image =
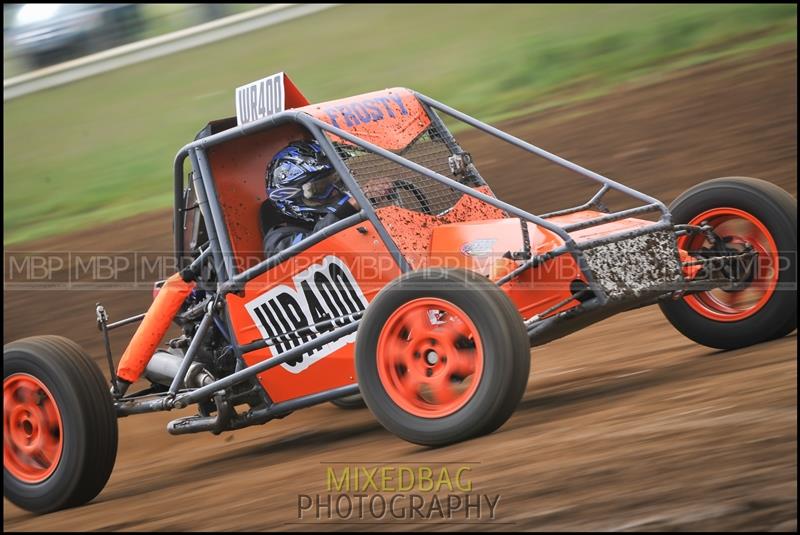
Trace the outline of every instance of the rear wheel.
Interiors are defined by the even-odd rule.
[[[440,446],[492,432],[503,424],[512,414],[524,392],[530,371],[530,347],[526,330],[519,313],[505,294],[494,284],[474,272],[461,270],[429,269],[406,274],[386,286],[370,304],[359,328],[356,343],[356,366],[361,392],[369,408],[387,429],[410,442],[432,446]]]
[[[72,341],[58,336],[38,336],[15,341],[4,346],[3,366],[4,370],[3,396],[4,404],[4,495],[15,504],[34,513],[43,513],[83,504],[91,500],[102,490],[113,469],[117,448],[117,421],[107,383],[96,364]]]
[[[674,222],[710,226],[728,250],[751,250],[754,255],[740,281],[734,286],[687,294],[681,299],[662,302],[661,308],[667,318],[680,332],[700,344],[721,349],[733,349],[784,336],[796,328],[797,319],[796,292],[797,208],[794,197],[773,184],[758,179],[733,177],[713,180],[695,186],[678,197],[670,207]],[[701,234],[679,238],[678,246],[692,254],[701,255],[712,248],[707,236]]]
[[[354,410],[361,409],[367,407],[361,396],[357,394],[332,400],[331,403],[337,407],[341,409],[348,410]]]

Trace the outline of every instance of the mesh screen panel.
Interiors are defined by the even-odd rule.
[[[348,167],[354,178],[376,209],[388,206],[396,206],[432,216],[440,215],[453,207],[463,194],[439,182],[375,154],[349,144],[333,142],[340,156]],[[406,148],[396,154],[438,173],[470,186],[486,185],[473,165],[466,166],[462,173],[455,175],[451,172],[449,158],[455,154],[459,154],[461,150],[450,135],[438,127],[435,122]]]

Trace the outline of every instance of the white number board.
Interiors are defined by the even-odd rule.
[[[265,118],[285,110],[284,72],[281,72],[237,88],[235,95],[236,104],[237,124],[241,125]]]

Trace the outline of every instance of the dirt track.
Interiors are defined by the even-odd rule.
[[[344,412],[325,404],[259,427],[222,435],[168,436],[164,426],[176,413],[132,417],[120,420],[121,446],[114,474],[104,492],[86,507],[35,518],[4,501],[5,530],[144,530],[391,529],[389,520],[378,526],[365,521],[328,526],[297,518],[297,494],[325,493],[325,463],[427,463],[439,468],[444,463],[471,463],[475,493],[501,495],[495,521],[473,526],[485,530],[795,530],[797,505],[797,335],[734,352],[715,352],[680,337],[654,307],[619,316],[534,351],[528,390],[512,420],[492,435],[439,450],[429,450],[405,443],[384,431],[366,411]],[[733,174],[769,179],[797,196],[796,47],[775,48],[749,60],[693,68],[648,86],[624,88],[601,99],[505,123],[509,131],[666,201],[700,180]],[[101,340],[93,325],[95,300],[104,301],[115,319],[146,309],[150,292],[8,291],[4,293],[4,342],[44,332],[69,336],[101,358]],[[523,162],[466,136],[462,139],[499,197],[539,212],[578,203],[595,188],[576,187],[560,171],[532,160]],[[170,250],[170,215],[161,213],[62,238],[13,248],[27,251]],[[437,528],[430,522],[400,525],[397,529]],[[438,529],[469,529],[470,525],[438,524]],[[114,343],[117,354],[122,350],[123,334]]]

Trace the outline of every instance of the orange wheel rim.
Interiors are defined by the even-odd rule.
[[[16,373],[4,379],[3,387],[4,407],[4,468],[15,478],[27,483],[39,483],[47,479],[56,470],[63,451],[63,428],[61,416],[54,398],[48,388],[38,379],[28,374]]]
[[[436,298],[419,298],[404,304],[389,317],[380,333],[377,348],[377,366],[380,379],[388,395],[400,408],[413,415],[425,418],[439,418],[451,415],[463,407],[474,395],[482,377],[484,353],[480,336],[475,325],[463,310],[448,301]]]
[[[725,207],[709,210],[700,214],[691,221],[691,225],[709,224],[717,235],[726,241],[726,246],[739,250],[749,245],[757,253],[748,280],[739,288],[734,290],[719,288],[687,295],[684,299],[688,306],[701,315],[715,321],[730,322],[739,321],[751,316],[763,308],[773,294],[777,285],[779,274],[779,263],[777,246],[771,234],[761,221],[750,213],[734,208]],[[702,235],[681,237],[677,246],[690,252],[709,245],[708,239]]]

